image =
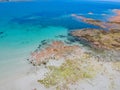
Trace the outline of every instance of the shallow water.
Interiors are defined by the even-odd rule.
[[[0,74],[0,78],[3,79],[3,76],[5,79],[5,76],[9,75],[10,73],[10,75],[14,73],[18,74],[22,74],[21,71],[29,70],[31,66],[31,64],[29,68],[29,65],[27,61],[27,59],[30,55],[31,52],[35,50],[42,40],[56,40],[56,38],[55,37],[59,35],[66,35],[67,33],[67,29],[62,27],[54,27],[50,26],[45,28],[32,27],[28,26],[30,27],[25,27],[21,29],[22,28],[15,28],[15,30],[13,29],[10,31],[6,31],[6,36],[0,40],[1,44],[0,51],[0,65],[1,69],[0,67],[0,72],[3,72]],[[29,30],[29,31],[26,30],[27,28],[31,28]],[[51,32],[48,32],[49,31]]]

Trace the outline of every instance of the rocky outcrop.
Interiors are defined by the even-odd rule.
[[[97,26],[98,26],[106,30],[115,29],[116,29],[120,30],[120,23],[117,23],[115,20],[111,22],[104,22],[99,20],[95,20],[90,18],[85,18],[87,17],[80,16],[76,14],[72,14],[71,16],[76,19],[86,23],[91,24]]]
[[[70,35],[74,37],[80,39],[78,40],[82,39],[88,42],[88,44],[91,44],[89,45],[95,48],[104,49],[110,50],[111,49],[116,50],[120,50],[120,31],[119,30],[115,30],[107,31],[96,29],[81,29],[83,30],[78,30],[70,32]]]
[[[87,44],[93,47],[99,49],[97,48],[101,49],[105,49],[109,50],[107,49],[111,50],[109,49],[116,50],[120,50],[120,22],[119,24],[116,20],[112,20],[112,22],[108,21],[110,22],[104,22],[99,20],[95,20],[90,18],[88,18],[74,14],[70,15],[77,20],[80,20],[84,22],[89,24],[93,24],[93,25],[101,27],[101,29],[87,29],[75,30],[71,32],[70,31],[70,35],[74,37],[77,40],[81,40],[85,42],[87,42]],[[116,12],[118,13],[116,17],[118,17],[119,13],[119,11]]]
[[[120,10],[118,9],[114,9],[113,11],[116,15],[109,18],[109,21],[112,22],[119,23],[120,25]]]
[[[37,50],[31,54],[31,58],[30,61],[33,65],[37,65],[46,64],[49,60],[53,59],[51,60],[55,59],[56,60],[64,59],[68,59],[72,57],[76,57],[74,56],[77,55],[81,53],[81,48],[80,47],[76,45],[72,46],[68,45],[64,45],[66,44],[60,41],[53,41],[53,42],[43,49],[41,50]]]

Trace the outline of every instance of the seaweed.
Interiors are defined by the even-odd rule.
[[[85,59],[90,57],[90,56],[86,54],[84,54],[83,59],[82,57],[80,61],[79,59],[77,60],[78,59],[74,60],[66,60],[65,63],[64,63],[59,67],[52,66],[48,66],[48,68],[50,71],[51,72],[47,73],[46,77],[44,79],[40,80],[38,80],[39,83],[44,84],[44,86],[48,88],[52,86],[58,86],[56,87],[57,89],[55,90],[59,90],[60,87],[61,89],[63,85],[67,85],[66,86],[70,84],[75,83],[80,80],[88,78],[92,78],[95,77],[98,71],[99,70],[97,65],[93,66],[91,63],[87,64],[86,62],[90,62]],[[86,64],[88,65],[85,65]]]

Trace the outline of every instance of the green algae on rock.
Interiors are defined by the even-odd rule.
[[[70,35],[78,39],[82,39],[88,42],[88,44],[89,44],[93,47],[97,48],[111,50],[109,49],[116,50],[120,50],[120,30],[112,30],[108,31],[96,29],[80,29],[82,30],[78,30],[70,32]]]

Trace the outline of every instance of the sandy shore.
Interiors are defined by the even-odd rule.
[[[113,64],[109,63],[101,63],[103,68],[104,73],[99,74],[95,77],[91,79],[87,79],[81,80],[81,81],[74,84],[70,84],[69,86],[69,90],[119,90],[120,86],[120,73],[114,70],[113,69],[111,66]],[[43,66],[41,66],[36,68],[34,66],[34,68],[32,72],[15,80],[11,81],[12,82],[4,85],[5,86],[0,86],[0,90],[56,90],[56,88],[54,86],[49,88],[43,87],[45,86],[37,82],[38,79],[42,79],[45,78],[45,74],[50,71]],[[61,62],[59,61],[55,61],[55,62],[51,60],[48,65],[54,65],[59,66]]]
[[[41,69],[38,70],[40,71],[36,71],[29,74],[27,74],[23,76],[13,80],[12,79],[12,83],[10,80],[8,84],[7,82],[4,86],[0,86],[0,90],[34,90],[35,88],[39,88],[41,90],[45,90],[45,88],[41,85],[38,83],[37,82],[38,79],[43,78],[44,75],[43,75],[46,71],[47,73],[47,70],[42,68],[42,66]]]
[[[58,54],[62,54],[65,53],[70,50],[73,50],[74,53],[72,53],[65,58],[69,59],[68,58],[73,60],[73,61],[75,64],[74,59],[75,61],[79,60],[80,64],[79,65],[81,66],[92,65],[92,67],[100,66],[101,69],[98,69],[94,68],[98,73],[92,78],[83,78],[78,81],[77,81],[74,83],[66,83],[69,88],[68,90],[119,90],[120,88],[120,72],[116,70],[113,67],[113,62],[97,62],[99,61],[95,58],[88,55],[90,54],[84,53],[85,52],[89,51],[84,47],[79,48],[79,47],[65,46],[64,52]],[[67,60],[61,57],[62,58],[56,59],[49,59],[46,63],[46,65],[34,66],[31,65],[31,69],[23,75],[16,78],[10,79],[9,81],[2,84],[0,84],[0,90],[56,90],[56,85],[53,85],[50,87],[49,88],[45,87],[45,85],[37,81],[39,80],[43,80],[49,74],[53,72],[47,67],[52,66],[58,68],[62,66],[66,61]],[[65,45],[58,42],[56,42],[58,48],[58,45],[60,49],[61,50],[57,49],[59,53],[61,51],[64,46]],[[59,89],[62,90],[67,90],[65,89]],[[80,60],[85,60],[85,62]],[[61,82],[57,85],[61,84]],[[77,66],[76,64],[73,65]],[[70,79],[72,78],[67,77]],[[60,44],[60,47],[59,45],[57,44]],[[76,60],[76,59],[77,58],[79,59]],[[76,69],[75,67],[74,69]],[[74,76],[73,78],[75,78]],[[63,81],[65,81],[64,79]],[[72,72],[71,73],[72,75]],[[77,75],[77,72],[76,73]]]
[[[32,69],[28,71],[30,72],[28,72],[24,75],[20,76],[16,78],[13,78],[13,81],[12,79],[8,81],[10,82],[5,82],[3,86],[3,82],[1,85],[0,83],[0,90],[53,90],[54,87],[50,88],[49,89],[44,87],[45,86],[37,82],[37,80],[42,79],[44,78],[46,73],[50,71],[44,67],[46,66],[40,65],[42,66],[36,67],[38,66],[34,67],[34,66],[30,68]],[[59,61],[50,60],[52,61],[47,63],[49,64],[47,65],[53,65],[58,67],[59,66],[64,62],[63,60]]]

